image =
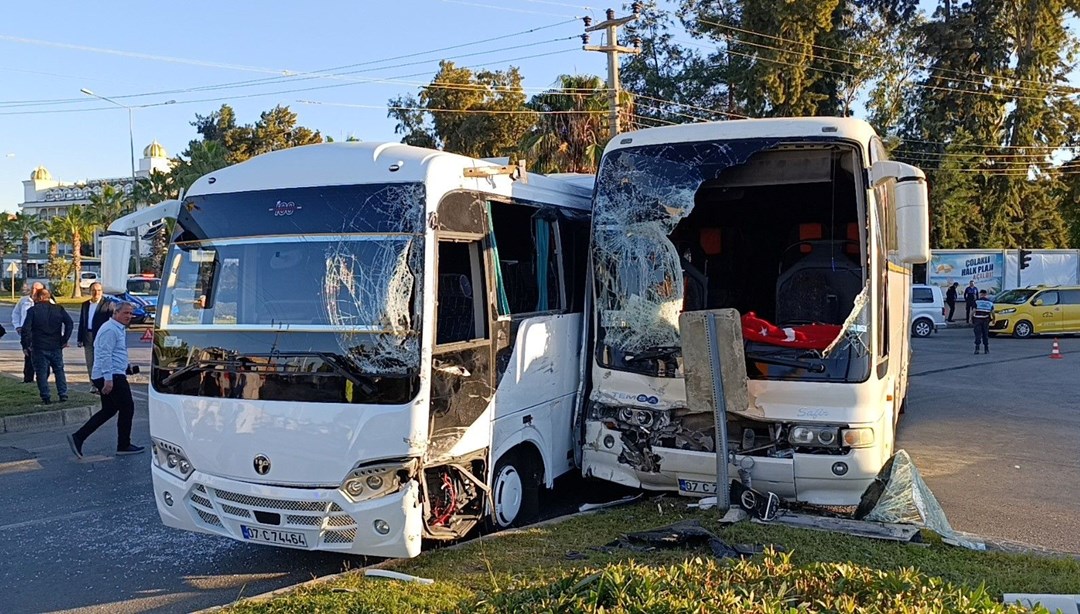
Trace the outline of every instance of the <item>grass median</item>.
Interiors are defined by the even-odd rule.
[[[370,578],[356,572],[264,600],[235,603],[228,611],[241,613],[318,612],[646,612],[869,612],[1022,612],[999,604],[1004,592],[1080,593],[1080,561],[1069,558],[964,550],[932,540],[929,545],[909,545],[747,522],[720,529],[716,513],[687,510],[685,499],[663,498],[631,506],[608,510],[448,549],[434,550],[410,560],[390,561],[383,568],[434,580],[432,586]],[[605,547],[621,534],[660,527],[685,519],[696,519],[729,544],[755,544],[783,548],[740,562],[714,559],[708,548],[637,551]]]
[[[93,405],[97,405],[100,398],[82,390],[89,390],[87,383],[69,382],[69,393],[67,402],[59,402],[57,397],[54,378],[50,376],[49,385],[53,402],[48,405],[42,403],[36,383],[23,383],[21,377],[16,378],[8,374],[0,374],[0,417],[5,417]]]

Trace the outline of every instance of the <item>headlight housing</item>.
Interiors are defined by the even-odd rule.
[[[185,481],[193,474],[194,468],[183,449],[179,446],[156,438],[152,438],[152,453],[154,465]]]
[[[788,440],[791,445],[797,447],[840,448],[839,427],[834,425],[793,425],[789,431]]]
[[[851,448],[863,448],[872,447],[875,442],[875,438],[874,429],[867,427],[853,428],[841,429],[840,434],[842,445]]]
[[[1002,309],[995,312],[997,314],[1005,315],[1014,313],[1018,310],[1015,308],[1005,308],[1007,309]]]
[[[400,490],[414,471],[417,460],[413,459],[407,462],[383,463],[356,466],[343,481],[339,490],[351,501],[358,502],[388,495]]]

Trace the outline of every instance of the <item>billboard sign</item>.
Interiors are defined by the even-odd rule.
[[[986,290],[992,297],[1004,288],[1005,263],[1004,254],[1000,251],[988,252],[942,253],[933,253],[928,272],[930,285],[938,285],[944,289],[956,282],[961,292],[967,286],[969,281],[974,281],[978,290]]]

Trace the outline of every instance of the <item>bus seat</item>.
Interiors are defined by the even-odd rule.
[[[815,241],[800,243],[800,252],[803,246],[811,248],[811,253],[794,264],[778,277],[776,285],[776,320],[777,325],[808,323],[842,324],[852,308],[855,298],[863,287],[861,266],[844,255],[841,246],[846,242],[838,241]]]
[[[860,248],[859,225],[853,222],[846,225],[846,238],[848,242],[845,245],[845,253],[858,257],[860,254]]]
[[[441,344],[473,339],[475,325],[473,309],[474,303],[471,283],[468,277],[462,274],[439,274],[437,301],[438,299],[436,322],[437,336],[436,343]]]
[[[716,256],[720,254],[722,250],[722,233],[720,228],[702,228],[699,232],[699,245],[706,256]]]
[[[798,241],[811,241],[823,239],[823,226],[819,223],[801,223],[798,227]],[[813,248],[810,244],[800,246],[800,252],[806,254],[812,253]]]

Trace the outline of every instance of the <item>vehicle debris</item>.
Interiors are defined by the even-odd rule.
[[[770,522],[796,528],[807,529],[847,534],[851,536],[893,541],[904,543],[919,543],[919,528],[910,524],[905,524],[878,522],[845,518],[817,516],[787,511],[783,511]],[[754,522],[765,522],[754,518]]]
[[[743,544],[735,547],[728,544],[700,524],[699,520],[683,520],[670,525],[645,531],[624,534],[614,541],[597,550],[610,551],[616,548],[645,552],[661,549],[682,548],[695,548],[706,544],[716,558],[739,558],[752,555],[764,550],[764,546],[748,545]]]
[[[635,502],[641,499],[644,493],[640,493],[636,495],[628,495],[617,500],[599,503],[586,503],[581,505],[578,510],[580,512],[584,512],[624,505]]]
[[[415,583],[423,585],[429,585],[434,584],[434,579],[423,578],[411,575],[393,571],[381,569],[367,569],[364,573],[364,577],[375,577]]]
[[[923,480],[909,455],[903,450],[898,450],[882,468],[878,475],[864,493],[855,514],[855,519],[888,523],[906,523],[933,531],[942,537],[946,543],[974,550],[986,550],[985,543],[963,537],[951,527],[942,508],[928,486]]]

